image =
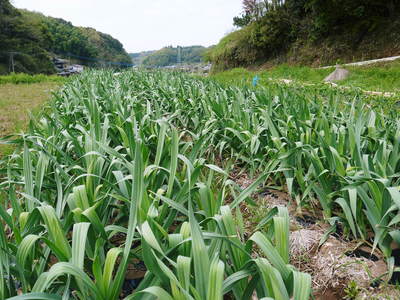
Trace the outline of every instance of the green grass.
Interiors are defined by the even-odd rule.
[[[355,67],[348,68],[351,72],[351,73],[348,79],[344,80],[341,84],[344,85],[353,86],[362,88],[366,90],[375,91],[387,91],[400,92],[400,60],[388,63],[382,63],[369,66]]]
[[[0,85],[0,138],[9,135],[20,132],[20,131],[25,129],[29,119],[29,112],[36,113],[38,112],[45,101],[51,97],[51,93],[59,87],[59,83],[46,81],[46,82],[27,84],[13,84],[9,83]],[[0,145],[0,157],[10,153],[13,149],[13,146],[9,145]]]
[[[12,73],[14,74],[0,76],[0,85],[9,83],[12,84],[29,84],[36,83],[49,82],[62,83],[66,82],[66,78],[54,75],[46,75],[42,74],[32,75],[21,73]]]
[[[221,82],[228,82],[233,83],[244,82],[250,84],[254,76],[257,75],[260,77],[260,84],[267,85],[270,78],[275,79],[286,79],[295,80],[300,82],[317,84],[322,83],[324,78],[331,73],[334,69],[317,69],[304,66],[298,66],[280,65],[267,70],[255,71],[251,71],[241,68],[223,72],[212,75],[212,77]],[[345,80],[336,83],[339,85],[360,88],[371,91],[400,92],[400,61],[381,63],[377,64],[357,67],[344,67],[350,71],[350,76]]]

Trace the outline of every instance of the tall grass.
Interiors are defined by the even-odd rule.
[[[265,152],[269,138],[263,135],[271,130],[277,138],[279,133],[266,113],[254,104],[258,101],[267,108],[272,94],[257,95],[247,90],[225,89],[216,84],[177,74],[163,73],[127,72],[115,77],[111,72],[93,71],[72,80],[57,94],[39,119],[32,120],[27,133],[20,136],[20,149],[1,164],[1,174],[5,177],[0,186],[7,195],[0,205],[0,219],[3,225],[0,230],[0,299],[116,299],[120,299],[128,267],[143,261],[147,272],[134,292],[123,296],[129,299],[221,299],[228,295],[236,299],[251,299],[255,292],[259,298],[288,299],[309,299],[311,280],[309,275],[298,272],[289,264],[289,217],[286,209],[275,210],[273,217],[266,220],[262,230],[245,237],[242,226],[231,213],[241,214],[238,208],[269,176],[278,181],[282,172],[293,172],[289,165],[280,164],[278,151]],[[230,179],[229,166],[233,163],[246,163],[260,178],[244,191]],[[222,157],[226,162],[215,165]],[[259,255],[253,255],[257,247]]]

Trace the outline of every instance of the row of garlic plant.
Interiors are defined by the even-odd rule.
[[[160,103],[165,98],[176,99],[171,103],[165,103],[164,109],[168,111],[187,111],[184,115],[180,114],[179,121],[181,126],[189,128],[195,132],[202,132],[201,138],[207,137],[211,140],[212,150],[211,155],[229,157],[244,163],[255,172],[262,166],[273,161],[277,162],[277,167],[289,169],[274,177],[281,185],[283,178],[290,192],[300,206],[311,199],[317,199],[327,219],[333,224],[340,222],[349,230],[354,238],[370,239],[372,230],[374,247],[378,246],[388,258],[391,254],[391,245],[393,241],[399,243],[398,219],[399,197],[398,189],[399,135],[396,107],[391,111],[387,111],[389,104],[380,102],[372,108],[364,103],[363,95],[349,94],[329,89],[323,91],[311,88],[272,87],[254,90],[243,88],[222,87],[215,83],[189,79],[178,75],[167,79],[165,74],[141,74],[153,78],[148,83],[163,82],[167,84],[152,84],[152,90],[158,90]],[[184,91],[188,91],[189,103],[178,99],[185,99]],[[381,106],[387,110],[382,112]]]
[[[255,293],[260,299],[309,299],[311,280],[309,275],[296,271],[289,263],[289,218],[286,208],[275,209],[266,219],[264,230],[255,232],[249,237],[243,231],[239,206],[269,175],[290,169],[278,167],[277,162],[268,163],[260,157],[252,166],[264,165],[260,179],[245,190],[240,189],[223,169],[231,164],[217,166],[211,163],[222,155],[232,162],[247,160],[258,154],[235,141],[237,133],[223,126],[223,118],[208,119],[209,113],[224,113],[225,107],[217,107],[236,93],[242,102],[236,109],[239,114],[246,95],[238,90],[225,90],[218,86],[172,74],[128,72],[116,77],[109,72],[88,72],[69,82],[54,98],[38,119],[32,120],[27,133],[19,137],[20,149],[1,163],[1,191],[5,196],[0,205],[0,293],[0,299],[120,299],[128,267],[135,261],[144,262],[147,271],[139,286],[127,299],[174,299],[217,300],[227,296],[236,299],[251,299]],[[226,198],[234,198],[228,205]]]
[[[188,79],[187,76],[161,73],[143,73],[139,75],[151,79],[147,81],[150,93],[144,96],[148,99],[157,99],[165,111],[176,112],[178,125],[198,134],[197,139],[209,139],[211,147],[209,155],[213,158],[231,159],[244,165],[255,173],[264,168],[277,171],[284,168],[274,176],[277,185],[286,185],[299,207],[317,202],[327,220],[335,227],[339,224],[344,225],[346,232],[354,238],[372,242],[374,250],[377,246],[393,264],[391,256],[393,242],[400,246],[399,216],[400,202],[399,184],[400,140],[400,128],[397,119],[398,112],[396,106],[388,103],[365,101],[365,95],[336,90],[307,87],[292,87],[272,85],[266,88],[226,87],[209,80]]]

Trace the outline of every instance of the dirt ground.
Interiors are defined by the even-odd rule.
[[[321,244],[324,234],[329,230],[329,224],[323,222],[322,215],[316,211],[298,210],[295,203],[285,191],[279,191],[265,189],[251,196],[257,204],[256,210],[245,203],[241,208],[244,219],[245,229],[251,234],[258,223],[269,209],[278,206],[284,206],[288,208],[290,219],[290,242],[291,264],[301,271],[311,274],[314,299],[319,300],[350,299],[370,299],[379,300],[400,299],[400,289],[388,283],[387,273],[388,269],[384,259],[378,249],[371,255],[372,249],[361,241],[350,241],[345,239],[339,234],[332,234]],[[243,174],[234,180],[243,189],[247,187],[253,182],[247,174]]]

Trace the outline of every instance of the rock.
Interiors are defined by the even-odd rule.
[[[349,71],[340,67],[341,66],[336,66],[336,70],[329,75],[323,80],[326,82],[330,82],[343,80],[347,78],[349,74]]]

